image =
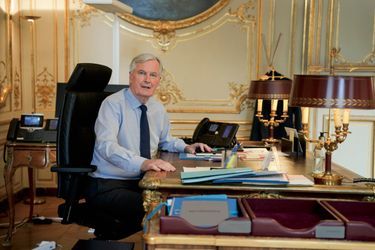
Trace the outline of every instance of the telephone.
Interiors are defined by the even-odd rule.
[[[239,126],[238,124],[230,123],[217,122],[211,121],[207,118],[203,118],[197,126],[195,130],[192,138],[192,142],[200,142],[205,143],[211,147],[233,147],[236,142],[235,136],[238,130]]]
[[[7,140],[10,141],[35,142],[39,143],[46,142],[52,142],[52,143],[56,142],[57,136],[57,127],[58,119],[47,119],[43,128],[44,121],[43,117],[39,115],[33,115],[22,115],[21,119],[13,118],[10,123],[7,135]]]

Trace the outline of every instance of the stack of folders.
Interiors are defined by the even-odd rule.
[[[287,174],[277,171],[254,171],[248,168],[231,168],[227,169],[222,169],[205,171],[189,172],[181,172],[181,180],[183,184],[197,183],[210,181],[215,184],[228,183],[255,184],[253,185],[286,185],[290,182]]]
[[[246,168],[231,168],[229,169],[221,169],[204,171],[188,172],[181,172],[181,180],[183,184],[196,183],[203,182],[232,177],[237,177],[241,176],[243,177],[252,174],[254,171],[250,169]]]

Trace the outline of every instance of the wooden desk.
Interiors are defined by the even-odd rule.
[[[11,245],[12,234],[14,229],[15,212],[13,192],[13,177],[16,170],[21,167],[28,167],[28,175],[30,195],[30,202],[29,219],[32,219],[35,194],[35,188],[34,169],[39,169],[47,167],[56,161],[56,145],[48,143],[34,143],[12,142],[8,141],[6,144],[6,161],[4,175],[6,189],[9,208],[9,225],[7,235],[3,243],[4,247]]]
[[[161,153],[161,158],[170,162],[177,168],[176,172],[169,173],[165,172],[147,172],[144,177],[140,182],[140,187],[144,188],[144,203],[145,211],[150,211],[157,204],[169,196],[176,195],[183,195],[217,193],[224,193],[241,197],[264,197],[271,198],[294,197],[321,198],[338,199],[375,200],[374,189],[363,184],[353,184],[351,180],[352,176],[348,177],[348,172],[334,166],[332,170],[345,176],[342,186],[329,186],[315,185],[311,187],[256,186],[244,185],[224,185],[204,184],[182,185],[180,179],[180,174],[182,167],[207,166],[214,164],[221,164],[204,161],[183,161],[178,159],[178,154],[166,153]],[[264,237],[222,236],[216,236],[208,235],[204,236],[192,235],[167,235],[159,234],[158,219],[156,218],[150,223],[149,230],[144,236],[147,249],[187,249],[191,248],[200,249],[236,249],[279,248],[288,249],[375,249],[375,243],[363,242],[352,242],[341,240],[329,240],[286,238]],[[303,158],[295,159],[284,158],[281,159],[281,170],[291,174],[302,174],[311,179],[311,166],[312,162]],[[248,161],[239,161],[240,166],[247,166],[255,169],[259,168],[260,162]]]

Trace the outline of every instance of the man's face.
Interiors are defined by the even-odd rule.
[[[138,63],[133,71],[129,75],[129,82],[130,88],[134,95],[143,103],[144,103],[154,94],[155,90],[159,85],[160,79],[159,69],[159,65],[158,61],[154,60],[150,60],[143,63]]]

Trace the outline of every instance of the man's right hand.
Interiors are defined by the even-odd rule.
[[[144,161],[141,167],[141,171],[144,172],[151,170],[158,171],[158,172],[163,171],[172,172],[176,170],[176,168],[168,162],[164,161],[160,159],[153,159]]]

